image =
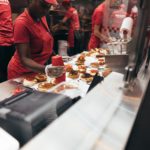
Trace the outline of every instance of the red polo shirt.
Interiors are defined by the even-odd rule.
[[[123,10],[117,10],[113,12],[110,19],[112,19],[112,25],[111,26],[116,28],[120,28],[123,20],[127,15],[127,12]]]
[[[92,17],[92,31],[90,39],[88,46],[89,51],[90,49],[99,47],[101,42],[99,38],[94,35],[94,27],[95,25],[99,25],[100,27],[100,31],[102,26],[103,20],[104,11],[105,7],[105,3],[100,4],[96,9],[95,9],[93,14]]]
[[[30,55],[31,59],[35,61],[40,64],[44,65],[49,58],[52,52],[53,46],[53,38],[49,32],[48,31],[48,27],[45,16],[41,19],[43,23],[42,23],[39,21],[34,21],[29,14],[27,10],[25,10],[16,20],[14,26],[14,40],[16,44],[19,43],[29,43],[30,45]],[[16,51],[10,62],[8,66],[8,78],[15,78],[31,72],[31,70],[27,69],[21,62],[18,52],[18,50],[16,50]]]
[[[70,20],[70,24],[68,37],[68,41],[69,47],[74,47],[74,32],[75,30],[79,30],[80,26],[78,13],[76,9],[72,7],[70,7],[67,11],[65,15],[66,18]]]
[[[0,46],[9,46],[13,44],[13,27],[12,20],[11,11],[10,4],[8,0],[0,0]]]

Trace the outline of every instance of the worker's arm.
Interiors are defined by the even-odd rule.
[[[24,43],[26,44],[16,44],[17,50],[18,50],[21,62],[24,66],[25,67],[34,72],[43,73],[45,73],[46,70],[46,73],[48,76],[53,77],[57,77],[61,76],[64,72],[64,67],[62,66],[51,66],[49,65],[45,66],[38,63],[31,58],[30,47],[28,43]]]
[[[109,37],[105,35],[100,32],[100,26],[99,25],[95,25],[94,28],[94,35],[100,39],[101,41],[106,42],[110,42],[110,41]]]
[[[30,50],[31,52],[31,50],[28,43],[23,43],[25,44],[16,44],[16,47],[19,53],[20,58],[21,62],[24,66],[30,70],[35,72],[39,72],[44,73],[45,71],[45,66],[38,63],[34,61],[31,57]]]
[[[68,17],[65,16],[62,20],[61,23],[63,23],[63,24],[67,22],[68,18]]]

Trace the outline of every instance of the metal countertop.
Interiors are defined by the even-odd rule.
[[[123,74],[112,72],[103,82],[99,84],[84,98],[77,103],[73,106],[64,114],[45,129],[37,136],[21,149],[23,150],[42,150],[40,149],[48,150],[52,149],[53,150],[122,150],[125,146],[134,122],[146,88],[149,80],[149,72],[143,77],[143,70],[139,74],[136,83],[134,87],[134,92],[126,92],[123,88]]]

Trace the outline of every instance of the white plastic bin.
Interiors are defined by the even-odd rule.
[[[68,42],[65,40],[59,40],[58,43],[58,54],[63,56],[67,56],[68,54],[67,55]]]

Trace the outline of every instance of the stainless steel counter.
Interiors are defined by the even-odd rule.
[[[126,54],[119,54],[121,55],[117,54],[119,55],[107,55],[105,56],[105,60],[108,67],[109,65],[110,69],[111,67],[113,71],[121,73],[124,73],[124,69],[128,64],[128,55]]]
[[[17,90],[23,90],[23,91],[27,89],[27,88],[22,85],[23,84],[16,83],[18,82],[11,80],[7,80],[9,81],[6,81],[2,83],[0,83],[0,102],[1,102],[7,98],[11,97],[12,96],[15,94],[16,94]]]
[[[59,118],[50,125],[37,136],[21,149],[24,150],[42,150],[40,149],[49,150],[122,150],[126,144],[129,135],[136,117],[139,107],[150,77],[149,72],[144,75],[142,69],[139,74],[135,85],[132,92],[123,90],[123,74],[113,72],[110,76],[109,76],[100,84],[95,87],[88,95],[73,106],[65,113]]]

